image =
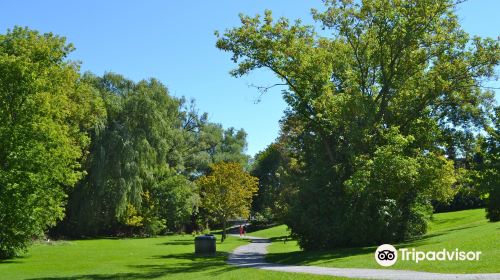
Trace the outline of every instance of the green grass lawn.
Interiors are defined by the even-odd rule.
[[[486,220],[484,209],[476,209],[455,212],[435,214],[429,227],[429,231],[423,238],[400,244],[392,244],[399,248],[415,248],[422,251],[441,250],[445,248],[449,250],[459,249],[463,251],[483,251],[479,261],[423,261],[418,263],[406,261],[399,261],[389,269],[404,269],[448,273],[487,273],[500,272],[500,226],[500,222],[491,223]],[[330,267],[383,268],[374,261],[375,247],[348,248],[329,251],[311,252],[305,252],[301,251],[296,241],[291,240],[284,242],[284,238],[288,233],[285,226],[280,226],[251,233],[250,235],[272,238],[273,242],[268,249],[269,253],[267,257],[268,261],[278,263],[300,265],[314,265]]]
[[[218,254],[214,257],[201,257],[194,254],[193,236],[184,235],[153,238],[123,239],[105,239],[51,242],[53,245],[43,244],[38,244],[31,246],[28,252],[19,258],[0,262],[0,279],[53,279],[97,279],[101,280],[108,279],[237,279],[288,279],[292,280],[311,279],[333,279],[330,277],[314,276],[303,274],[285,273],[230,266],[225,263],[229,251],[248,242],[239,238],[229,237],[223,244],[217,243]]]
[[[247,268],[232,267],[226,264],[227,253],[248,241],[230,236],[223,244],[217,243],[218,254],[212,258],[193,255],[194,248],[193,237],[189,235],[183,236],[177,235],[154,238],[120,239],[102,239],[52,242],[35,244],[22,257],[0,262],[0,279],[171,279],[285,279],[289,280],[300,279],[333,279],[326,277],[301,274],[276,272]],[[399,262],[390,268],[456,273],[500,272],[500,223],[490,223],[485,220],[483,209],[438,214],[435,215],[428,234],[419,240],[396,245],[396,247],[414,247],[422,251],[446,249],[477,250],[482,251],[481,260],[477,262],[429,261],[416,264],[412,262]],[[285,226],[280,226],[248,234],[270,238],[274,241],[269,248],[269,261],[278,263],[335,267],[351,267],[382,268],[375,263],[373,255],[375,247],[367,247],[318,252],[302,252],[294,240],[283,241],[288,234]]]

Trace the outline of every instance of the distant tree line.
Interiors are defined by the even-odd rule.
[[[207,224],[221,222],[210,216],[211,212],[202,207],[203,196],[194,181],[210,173],[217,163],[231,162],[233,170],[245,173],[249,157],[244,153],[247,144],[245,130],[223,129],[221,125],[208,121],[207,114],[198,112],[194,102],[171,96],[165,86],[155,78],[135,82],[113,73],[97,76],[90,73],[81,74],[78,64],[67,59],[74,47],[63,38],[50,33],[42,34],[27,28],[16,27],[0,36],[0,258],[9,257],[26,247],[32,239],[42,236],[50,229],[50,234],[71,237],[87,237],[103,235],[150,235],[187,230],[202,230]]]

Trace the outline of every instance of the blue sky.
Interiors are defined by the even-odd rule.
[[[172,95],[195,98],[200,111],[208,112],[211,121],[222,123],[224,127],[244,128],[248,134],[248,153],[252,155],[263,149],[277,137],[279,129],[278,123],[286,106],[281,97],[279,89],[270,91],[257,102],[260,93],[249,84],[268,85],[277,80],[270,72],[261,71],[239,79],[229,76],[228,72],[234,67],[228,54],[216,49],[214,32],[239,25],[238,13],[254,15],[270,8],[276,17],[285,16],[292,19],[300,18],[307,23],[312,23],[309,11],[313,7],[321,9],[321,1],[260,0],[250,1],[222,0],[206,1],[129,1],[125,0],[97,1],[54,1],[18,0],[14,1],[0,0],[0,33],[16,25],[25,26],[45,32],[51,32],[67,37],[77,48],[70,59],[83,61],[82,70],[89,70],[99,75],[112,70],[136,81],[154,76],[167,85]],[[459,6],[458,13],[464,29],[474,35],[496,37],[500,35],[500,0],[470,0]]]

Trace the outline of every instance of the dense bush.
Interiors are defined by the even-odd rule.
[[[441,212],[446,212],[464,210],[469,209],[482,208],[486,205],[485,201],[481,196],[480,192],[478,190],[469,188],[460,188],[453,197],[451,201],[447,202],[433,201],[434,212],[438,213]]]
[[[480,163],[476,167],[478,174],[477,176],[479,184],[479,189],[486,195],[486,205],[487,217],[492,221],[500,221],[500,143],[500,107],[496,107],[492,126],[487,128],[488,136],[482,144],[481,159]]]
[[[158,209],[158,216],[166,220],[166,228],[171,232],[178,232],[183,230],[184,225],[190,221],[192,213],[196,212],[200,202],[197,188],[194,183],[183,176],[177,175],[159,181],[154,188],[153,193]]]

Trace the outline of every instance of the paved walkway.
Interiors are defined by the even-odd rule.
[[[404,270],[376,269],[346,268],[334,268],[314,266],[298,266],[274,264],[265,262],[266,247],[271,244],[270,240],[251,236],[247,236],[243,238],[251,239],[251,243],[236,248],[229,256],[228,263],[232,265],[284,272],[293,272],[355,278],[378,279],[386,279],[409,280],[417,279],[422,280],[430,280],[455,279],[459,280],[480,279],[500,279],[500,273],[484,274],[450,274],[423,272]],[[238,237],[240,235],[231,235]]]

